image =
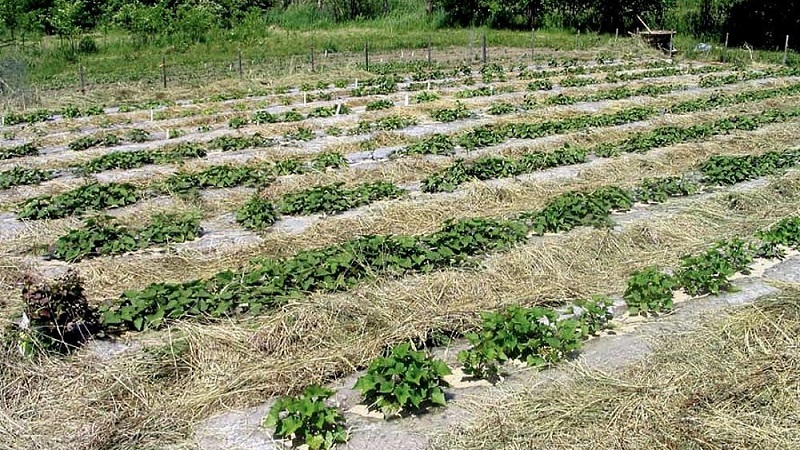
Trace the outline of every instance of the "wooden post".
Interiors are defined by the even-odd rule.
[[[427,61],[428,65],[431,65],[432,61],[432,41],[430,36],[428,37],[427,56]]]
[[[729,40],[729,33],[726,32],[724,47],[725,48],[727,49],[728,48]]]
[[[576,44],[575,49],[578,50],[580,46],[580,30],[578,30],[576,36]]]
[[[311,71],[312,73],[315,72],[315,54],[314,49],[315,48],[311,47],[310,52],[310,57]]]
[[[788,51],[789,35],[786,36],[784,54],[783,63],[785,66],[788,62]]]
[[[670,57],[671,61],[673,59],[674,49],[674,45],[673,41],[674,37],[674,34],[670,34],[670,38],[669,49]]]
[[[238,49],[238,73],[240,78],[243,78],[243,73],[242,54],[241,49]]]
[[[167,80],[166,65],[166,61],[165,56],[162,55],[161,67],[162,69],[162,80],[163,88],[166,89],[167,87]]]
[[[533,62],[535,59],[535,28],[532,28],[531,37],[531,61]]]
[[[619,30],[617,27],[615,30],[615,42],[619,41],[618,40],[619,34]]]
[[[79,65],[79,70],[80,90],[81,94],[85,94],[86,93],[85,84],[84,67],[83,65]]]
[[[482,35],[482,63],[486,65],[487,59],[487,46],[486,39],[486,35],[485,31]]]
[[[365,43],[365,63],[366,71],[369,71],[369,43],[367,40]]]

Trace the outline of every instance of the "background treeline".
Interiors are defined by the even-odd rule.
[[[0,19],[5,36],[13,40],[32,35],[58,35],[76,51],[82,45],[76,37],[91,31],[124,30],[140,43],[162,40],[189,42],[201,42],[226,33],[234,38],[256,33],[259,28],[272,25],[288,28],[329,27],[341,22],[376,19],[387,16],[413,16],[435,26],[484,26],[515,29],[546,28],[562,28],[611,33],[618,29],[622,33],[642,27],[636,19],[638,13],[653,26],[674,28],[682,33],[717,40],[730,33],[731,44],[746,44],[767,49],[781,47],[785,35],[800,31],[800,0],[132,0],[0,0]]]

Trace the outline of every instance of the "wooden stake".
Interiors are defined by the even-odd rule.
[[[427,61],[429,65],[432,63],[432,43],[430,35],[428,38],[427,55]]]
[[[786,65],[788,61],[788,49],[789,39],[789,35],[787,35],[786,38],[785,43],[784,56],[783,60],[783,64]]]
[[[535,28],[532,28],[531,37],[531,60],[534,61],[535,57]]]
[[[486,65],[487,59],[487,44],[486,33],[484,32],[482,36],[482,63]]]
[[[315,54],[314,49],[312,46],[310,50],[310,55],[311,71],[312,73],[315,72]]]
[[[727,50],[728,47],[729,41],[729,33],[726,33],[725,41],[724,46]]]
[[[367,40],[365,43],[365,63],[366,71],[369,71],[369,43]]]
[[[242,54],[241,49],[238,49],[238,73],[240,78],[243,78],[243,73]]]
[[[618,40],[619,34],[619,30],[617,27],[615,30],[615,42],[619,41]]]
[[[79,69],[80,89],[81,94],[85,94],[86,92],[85,85],[84,66],[80,64]]]
[[[162,72],[162,84],[164,89],[168,88],[167,87],[166,63],[165,56],[162,56],[161,66]]]

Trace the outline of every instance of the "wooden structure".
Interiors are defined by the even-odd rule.
[[[665,30],[651,30],[647,24],[637,15],[637,19],[645,26],[646,32],[640,32],[637,30],[636,36],[637,35],[646,43],[650,46],[663,51],[666,53],[671,55],[677,52],[674,47],[674,37],[677,31]]]

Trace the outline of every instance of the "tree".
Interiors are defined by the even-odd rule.
[[[80,24],[84,21],[86,12],[83,0],[56,0],[51,10],[51,14],[49,22],[55,32],[63,41],[66,40],[69,45],[70,54],[76,53],[76,39],[82,32]]]
[[[6,29],[10,31],[11,35],[12,41],[16,39],[16,32],[20,24],[22,13],[22,6],[20,0],[5,0],[0,3],[0,21]]]

